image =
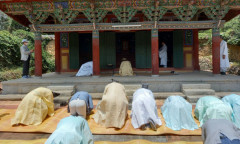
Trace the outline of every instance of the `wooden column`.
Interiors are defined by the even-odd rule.
[[[218,29],[212,29],[212,60],[213,70],[213,74],[219,74],[220,72],[220,45],[221,41],[220,34],[220,30]]]
[[[158,33],[158,29],[153,29],[151,32],[151,50],[152,66],[152,76],[158,76],[159,74],[159,48]]]
[[[59,32],[55,32],[55,72],[60,73],[61,69],[60,56],[60,33]]]
[[[199,71],[200,71],[199,60],[199,42],[198,33],[198,29],[194,29],[196,30],[193,30],[193,58],[194,56],[193,62],[194,66],[194,70]]]
[[[35,76],[37,77],[41,77],[42,75],[42,54],[41,41],[42,41],[41,37],[41,33],[39,32],[35,32],[35,52],[34,50],[35,54]]]
[[[99,32],[98,30],[94,30],[92,34],[92,45],[93,61],[93,76],[99,76],[100,74],[100,56],[99,52],[100,54],[99,41]]]

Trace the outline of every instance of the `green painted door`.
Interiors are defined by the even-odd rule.
[[[136,68],[151,68],[151,32],[149,31],[137,31],[135,34],[135,50],[136,64]]]
[[[69,33],[69,63],[70,69],[79,69],[80,66],[79,61],[79,34],[75,32],[71,33]]]
[[[183,46],[183,30],[177,30],[173,32],[173,64],[174,68],[183,68],[184,66],[184,61]]]
[[[116,42],[115,32],[100,32],[99,36],[100,36],[99,40],[101,41],[99,41],[100,47],[100,68],[103,69],[109,69],[108,64],[113,64],[115,68],[116,64],[116,44],[115,40]]]

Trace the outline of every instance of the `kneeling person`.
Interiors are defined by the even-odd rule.
[[[71,115],[71,116],[65,118],[61,120],[58,124],[56,129],[48,139],[45,144],[93,144],[93,137],[87,122],[83,117],[79,116],[75,116]]]
[[[166,126],[174,130],[178,130],[185,129],[191,130],[198,129],[198,125],[195,122],[192,116],[192,105],[183,98],[184,97],[178,96],[170,96],[165,100],[164,104],[161,108],[162,113],[166,123]]]
[[[239,144],[240,142],[240,129],[237,128],[231,121],[223,119],[213,119],[205,122],[205,123],[202,127],[202,138],[204,142],[204,144]]]
[[[88,92],[82,91],[75,93],[70,100],[69,105],[69,110],[71,114],[71,115],[75,115],[82,116],[84,118],[86,118],[87,115],[90,115],[91,111],[93,108],[93,104],[91,95]]]
[[[14,125],[20,124],[29,125],[38,125],[42,123],[44,119],[48,116],[52,116],[54,115],[54,111],[53,94],[51,90],[46,88],[41,87],[36,89],[35,89],[28,93],[23,99],[19,105],[15,114],[15,117],[12,119],[11,124]]]
[[[124,86],[118,83],[114,82],[112,83],[107,85],[105,88],[102,99],[99,103],[96,108],[97,109],[96,113],[93,117],[96,123],[103,125],[108,128],[109,127],[121,128],[124,126],[127,115],[128,107],[128,100],[126,95]]]
[[[158,117],[157,108],[153,93],[149,90],[145,88],[140,88],[133,94],[132,111],[131,116],[132,120],[131,121],[134,128],[140,128],[143,130],[145,129],[148,124],[150,124],[151,129],[156,130],[158,125],[159,126],[162,125],[160,118]]]

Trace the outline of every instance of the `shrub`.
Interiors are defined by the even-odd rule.
[[[13,35],[7,31],[0,31],[0,59],[1,63],[0,64],[0,70],[6,67],[19,66],[20,66],[21,63],[20,58],[20,43],[21,39],[18,37]]]
[[[28,47],[30,49],[34,49],[34,33],[23,30],[15,30],[17,31],[13,31],[12,34],[7,31],[0,31],[0,62],[1,60],[0,66],[0,70],[3,71],[5,67],[6,68],[9,68],[18,66],[22,65],[22,63],[20,59],[21,55],[20,54],[20,48],[22,39],[28,39],[29,42]],[[50,38],[46,38],[42,40],[42,53],[43,69],[43,73],[54,71],[54,60],[52,56],[47,52],[45,48],[46,46],[51,40]],[[34,55],[33,53],[30,63],[30,73],[33,74],[34,74],[35,65],[34,62]]]
[[[12,68],[10,69],[4,69],[4,70],[0,72],[0,82],[3,81],[7,81],[8,80],[21,78],[22,74],[22,68]]]

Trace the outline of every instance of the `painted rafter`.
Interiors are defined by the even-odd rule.
[[[56,9],[55,7],[54,14],[58,21],[62,24],[68,24],[70,23],[78,16],[79,12],[80,11],[73,10],[67,9],[69,8],[63,8],[60,4],[59,6],[58,4]]]
[[[97,8],[95,10],[95,7],[93,3],[91,4],[91,8],[89,8],[83,11],[84,15],[88,18],[89,21],[93,23],[97,23],[101,21],[106,15],[108,12],[109,11]]]
[[[198,10],[199,9],[195,6],[190,4],[179,8],[176,8],[172,9],[173,12],[180,20],[185,21],[189,21],[194,17]]]
[[[156,6],[149,7],[151,8],[143,9],[142,11],[147,18],[151,21],[159,21],[167,11],[168,9],[161,6],[159,6],[159,2],[158,2],[154,5]]]
[[[132,7],[127,7],[125,4],[124,6],[119,8],[112,11],[116,17],[117,17],[120,22],[125,23],[129,22],[132,18],[133,17],[136,15],[137,10]]]

